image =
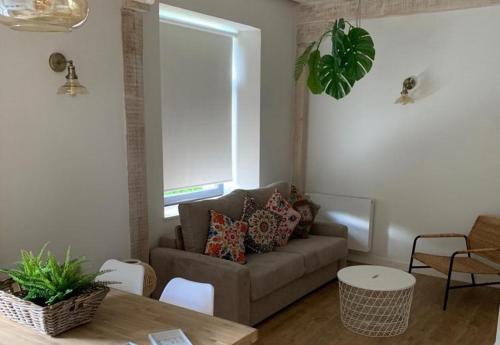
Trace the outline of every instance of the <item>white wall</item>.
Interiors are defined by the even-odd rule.
[[[60,253],[70,244],[75,255],[86,255],[94,268],[110,257],[128,257],[129,251],[128,195],[126,157],[123,72],[121,36],[121,0],[90,0],[91,12],[88,22],[81,28],[67,34],[21,33],[0,26],[0,266],[4,267],[18,260],[20,248],[37,250],[48,240],[55,253]],[[73,98],[56,94],[56,90],[65,81],[63,73],[55,73],[48,67],[48,56],[57,50],[74,59],[81,82],[89,89],[90,95]]]
[[[261,109],[260,174],[260,184],[267,184],[277,180],[289,180],[291,156],[291,134],[293,118],[293,94],[294,86],[293,75],[296,45],[296,4],[288,0],[210,0],[162,0],[163,3],[248,25],[260,29],[262,33]],[[178,220],[164,221],[163,216],[163,208],[161,138],[161,128],[160,83],[157,71],[159,65],[158,10],[146,14],[145,23],[145,85],[148,187],[149,216],[152,245],[156,245],[158,237],[175,224]]]
[[[413,238],[419,233],[452,232],[468,233],[477,215],[485,213],[500,215],[500,124],[498,87],[500,80],[498,65],[500,58],[500,42],[497,36],[500,31],[500,7],[365,20],[361,23],[373,36],[378,51],[373,71],[356,86],[346,99],[337,101],[327,96],[311,96],[307,170],[307,191],[357,196],[364,196],[376,199],[373,251],[370,256],[356,256],[361,260],[375,263],[390,263],[404,265],[408,262]],[[419,77],[420,86],[416,93],[419,98],[415,104],[404,106],[394,104],[404,79],[412,74]],[[463,240],[453,241],[437,240],[424,244],[425,250],[447,253],[455,248],[462,249]]]

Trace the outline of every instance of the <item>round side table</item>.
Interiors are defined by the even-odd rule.
[[[341,320],[345,327],[355,333],[372,337],[387,337],[399,335],[407,330],[414,288],[416,280],[412,275],[397,269],[379,266],[360,265],[344,268],[338,272],[340,292],[340,298]]]

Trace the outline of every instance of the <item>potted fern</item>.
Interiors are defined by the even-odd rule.
[[[8,275],[10,278],[0,284],[0,314],[16,322],[26,325],[50,336],[55,336],[77,326],[90,322],[109,289],[105,283],[97,283],[94,279],[102,273],[84,273],[83,266],[85,261],[83,257],[72,259],[69,247],[64,262],[60,265],[54,255],[46,251],[46,244],[38,255],[22,250],[21,255],[21,260],[14,269],[5,269],[0,271]]]

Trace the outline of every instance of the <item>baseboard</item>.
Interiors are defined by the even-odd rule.
[[[350,251],[348,255],[348,260],[352,262],[360,263],[365,264],[385,266],[400,269],[404,271],[408,271],[409,262],[398,260],[393,258],[378,256],[372,254],[366,253],[354,252]],[[444,274],[432,269],[417,269],[413,273],[417,273],[440,278],[444,280],[447,278]],[[465,282],[470,283],[470,276],[467,274],[458,273],[454,273],[452,277],[454,281]],[[492,276],[488,277],[477,277],[477,282],[490,281],[498,280],[498,278],[490,278],[496,276]],[[500,288],[500,285],[492,285],[489,287]],[[499,343],[494,345],[500,345]]]

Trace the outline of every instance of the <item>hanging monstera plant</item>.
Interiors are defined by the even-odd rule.
[[[311,43],[297,59],[295,69],[295,79],[298,80],[307,64],[308,69],[308,73],[307,83],[308,87],[313,94],[321,94],[324,92],[338,100],[349,94],[355,83],[361,79],[371,70],[375,56],[375,50],[373,41],[368,32],[362,28],[353,26],[347,21],[341,18],[334,22],[331,28],[322,35],[319,40]],[[331,39],[332,45],[331,53],[322,55],[319,49],[323,40],[328,37]]]

